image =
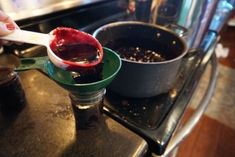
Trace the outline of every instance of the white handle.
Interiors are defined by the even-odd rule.
[[[50,38],[49,34],[40,33],[36,32],[29,31],[17,29],[15,31],[10,34],[9,34],[5,36],[0,37],[0,39],[13,41],[20,42],[28,43],[32,44],[41,45],[48,47]]]

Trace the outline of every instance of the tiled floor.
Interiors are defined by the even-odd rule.
[[[229,49],[229,53],[228,57],[224,58],[219,58],[219,74],[215,91],[214,95],[204,115],[190,135],[185,140],[180,146],[177,157],[235,157],[235,39],[235,27],[227,27],[222,31],[220,43],[225,47]],[[209,72],[206,72],[199,86],[199,91],[195,95],[196,97],[200,95],[200,89],[206,88],[204,84],[207,84]],[[197,103],[198,105],[198,100],[196,99],[190,103],[192,103],[191,109],[187,113],[189,116],[193,111]],[[209,66],[206,70],[210,70]]]

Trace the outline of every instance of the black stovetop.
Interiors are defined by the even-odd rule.
[[[149,144],[150,150],[158,154],[163,154],[166,147],[182,116],[190,100],[195,87],[193,84],[196,83],[195,80],[192,82],[191,78],[194,72],[198,67],[197,61],[199,63],[201,59],[195,56],[191,56],[191,57],[183,59],[179,73],[177,77],[174,85],[171,90],[167,93],[162,94],[154,97],[148,98],[130,98],[121,96],[108,90],[107,91],[104,104],[104,110],[106,114],[115,119],[138,134],[146,140]]]

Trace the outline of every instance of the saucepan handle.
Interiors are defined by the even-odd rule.
[[[184,37],[188,35],[188,29],[180,25],[176,24],[167,24],[166,27],[170,29],[171,30],[172,30],[176,33],[181,37]]]
[[[188,35],[188,29],[180,25],[176,24],[169,24],[165,26],[167,27],[167,28],[173,31],[179,35],[179,37],[184,37]],[[199,50],[200,52],[201,50],[197,48],[190,48],[187,53],[183,58],[186,58],[194,56],[197,54],[198,54]]]
[[[200,50],[201,51],[203,50],[196,48],[192,48],[194,49],[190,49],[186,52],[188,53],[182,58],[187,58],[187,59],[191,57],[196,56],[198,53],[199,55]]]
[[[39,57],[29,58],[22,58],[20,59],[20,63],[19,67],[16,68],[15,71],[22,71],[35,69],[40,70],[45,73],[47,73],[47,63],[49,60],[47,56],[43,57]]]

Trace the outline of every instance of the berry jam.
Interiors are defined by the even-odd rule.
[[[72,77],[75,81],[76,83],[80,84],[96,82],[102,80],[103,75],[102,74],[103,66],[103,62],[102,62],[96,66],[92,68],[87,68],[83,70],[81,70],[78,72],[70,72],[72,73]]]
[[[143,62],[159,62],[167,60],[158,52],[148,49],[143,48],[138,46],[135,47],[121,47],[116,50],[118,52],[119,52],[121,58],[132,61]]]
[[[50,47],[53,52],[60,58],[64,60],[79,63],[84,63],[88,65],[95,62],[99,62],[101,63],[94,65],[96,66],[90,66],[78,67],[75,72],[71,72],[72,76],[76,83],[82,84],[85,83],[89,83],[99,81],[102,79],[102,74],[103,64],[101,60],[103,56],[102,48],[100,44],[98,44],[98,41],[88,34],[71,28],[62,27],[58,27],[58,28],[54,30],[52,34],[54,37],[50,44]]]
[[[161,44],[160,44],[153,40],[149,39],[128,38],[127,38],[121,38],[116,40],[108,42],[105,46],[110,48],[117,52],[120,56],[123,60],[124,59],[137,62],[147,62],[145,63],[154,62],[160,62],[168,60],[174,58],[174,55],[172,54],[168,54],[166,53],[171,52],[168,47]]]
[[[0,67],[0,107],[2,114],[11,114],[17,112],[23,108],[26,102],[25,95],[23,88],[22,88],[19,76],[10,68],[4,67]]]
[[[100,47],[97,43],[97,41],[88,34],[71,28],[62,27],[58,27],[58,28],[54,30],[52,34],[54,38],[53,39],[50,44],[50,47],[53,52],[60,58],[64,60],[75,62],[84,63],[88,63],[97,62],[101,56]]]
[[[99,54],[99,50],[95,47],[91,45],[87,44],[79,44],[77,45],[58,45],[55,51],[58,57],[63,58],[61,59],[72,61],[74,62],[87,63],[98,60],[98,58],[97,54]]]

